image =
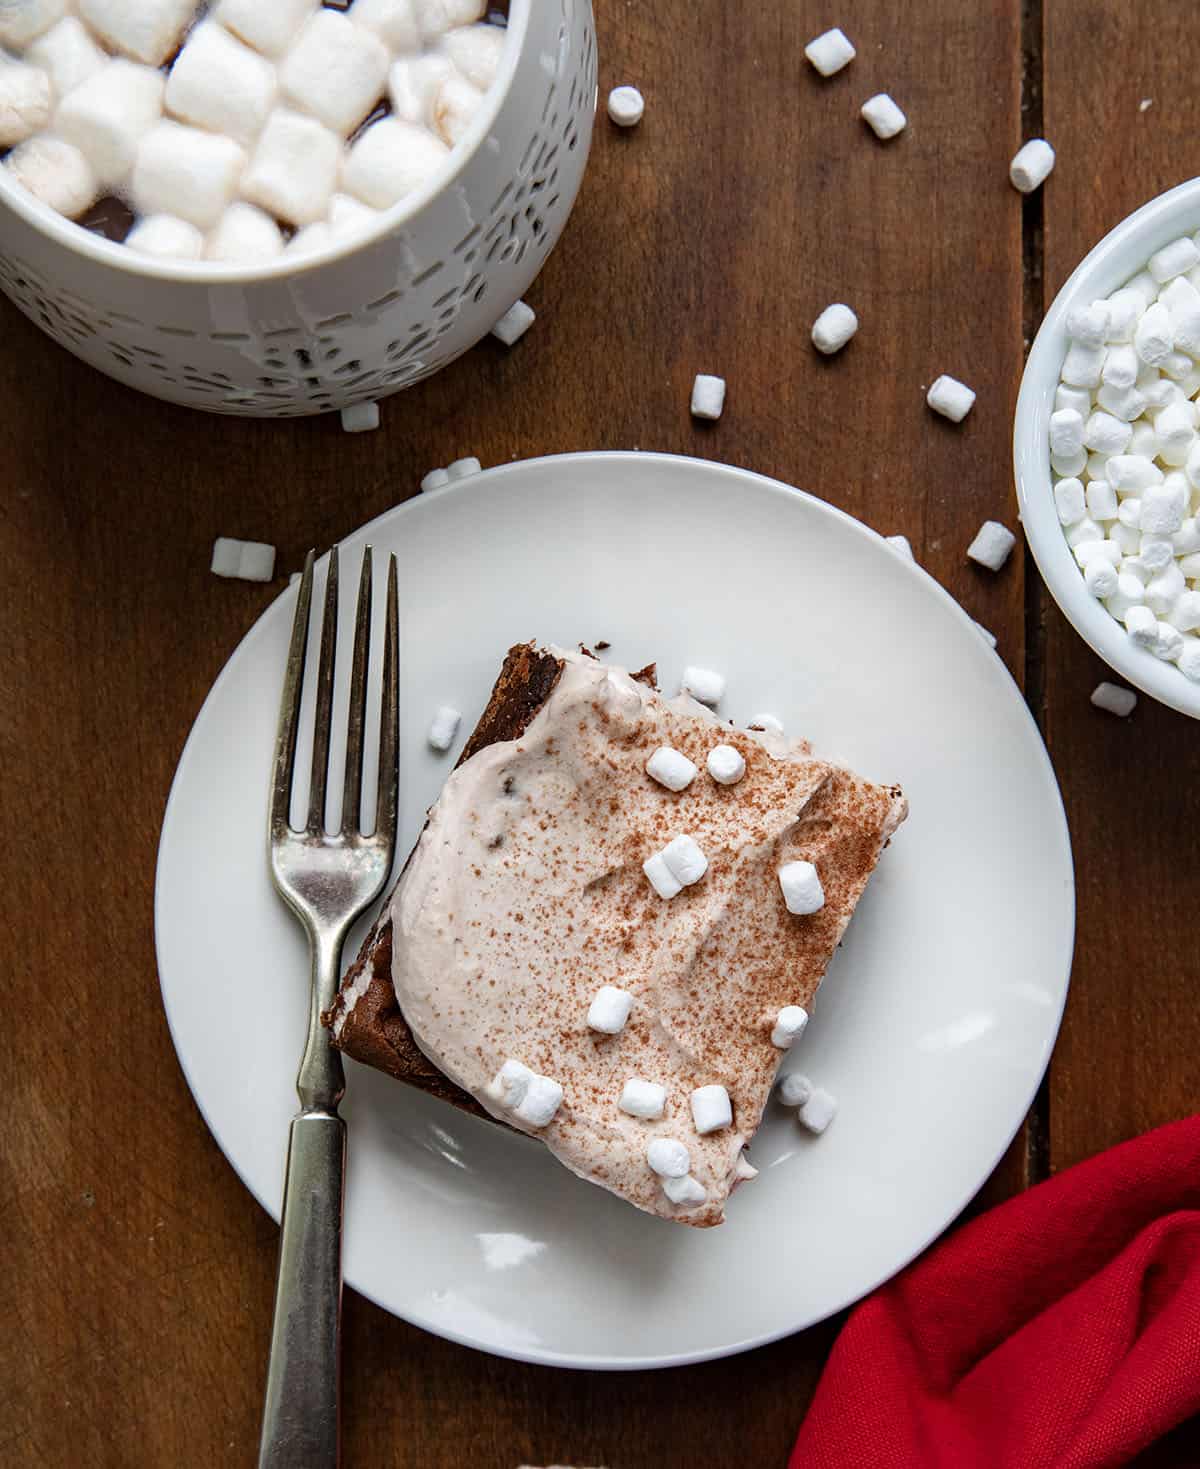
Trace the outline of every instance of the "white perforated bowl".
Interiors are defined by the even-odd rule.
[[[589,148],[597,95],[596,50],[591,0],[512,0],[502,72],[462,143],[428,184],[377,220],[369,231],[327,252],[255,267],[152,260],[75,226],[36,201],[0,169],[0,289],[53,338],[88,363],[140,391],[208,411],[270,418],[323,412],[387,395],[434,373],[479,341],[529,286],[561,232],[580,186]]]
[[[1200,230],[1200,180],[1193,180],[1156,198],[1123,221],[1091,250],[1061,289],[1045,317],[1029,355],[1018,396],[1014,434],[1015,477],[1022,524],[1034,558],[1050,592],[1070,622],[1091,648],[1131,685],[1174,709],[1200,719],[1200,687],[1174,667],[1133,644],[1122,625],[1089,593],[1059,523],[1053,496],[1048,444],[1049,419],[1067,345],[1066,315],[1073,306],[1107,296],[1141,270],[1153,253],[1180,236]]]

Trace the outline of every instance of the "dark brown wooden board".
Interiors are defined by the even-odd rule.
[[[1042,65],[1041,13],[1015,1],[863,0],[853,9],[597,0],[602,88],[633,81],[648,97],[644,124],[624,135],[601,118],[583,193],[564,237],[529,296],[540,319],[513,351],[488,341],[436,378],[383,405],[382,431],[348,438],[334,419],[274,424],[212,419],[135,396],[72,360],[0,302],[1,621],[0,772],[10,841],[0,872],[14,1034],[0,1071],[10,1118],[0,1148],[0,1230],[3,1234],[0,1462],[85,1469],[254,1462],[270,1315],[277,1231],[219,1154],[183,1082],[161,1009],[154,962],[152,897],[156,841],[174,765],[210,681],[277,588],[216,581],[207,570],[212,538],[223,533],[276,542],[281,580],[303,557],[414,492],[424,471],[465,453],[489,463],[562,450],[636,446],[726,459],[810,488],[886,533],[907,533],[919,558],[996,636],[1016,679],[1027,678],[1026,589],[1020,555],[995,578],[966,563],[965,546],[984,517],[1014,521],[1008,431],[1042,244],[1005,175],[1021,136],[1022,37],[1035,81]],[[1050,1093],[1050,1164],[1065,1163],[1187,1108],[1197,1039],[1187,953],[1163,948],[1196,903],[1173,853],[1189,850],[1177,772],[1136,754],[1169,745],[1195,777],[1193,726],[1145,707],[1128,727],[1094,717],[1085,697],[1099,672],[1077,640],[1048,615],[1042,664],[1037,588],[1030,589],[1030,684],[1064,783],[1081,877],[1081,957]],[[522,1461],[652,1469],[692,1463],[782,1465],[839,1323],[726,1362],[650,1375],[571,1374],[490,1359],[424,1335],[350,1293],[346,1313],[346,1464],[397,1469],[511,1469]],[[1183,11],[1156,0],[1135,21],[1116,0],[1054,0],[1045,21],[1047,126],[1062,160],[1046,195],[1049,283],[1132,203],[1190,170]],[[978,1202],[996,1202],[1035,1178],[1048,1162],[1037,1128],[1019,1137]],[[832,299],[852,303],[863,325],[845,354],[825,362],[809,346],[811,320]],[[860,48],[849,70],[824,82],[803,61],[804,42],[839,21]],[[923,390],[942,370],[970,381],[980,401],[960,428],[932,417]],[[910,130],[885,146],[864,128],[858,107],[884,89],[910,114]],[[691,378],[700,370],[728,378],[726,416],[708,427],[688,417]],[[1139,853],[1138,902],[1119,899],[1130,842]],[[1157,99],[1139,122],[1135,93]]]

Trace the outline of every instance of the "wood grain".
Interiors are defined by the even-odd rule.
[[[963,549],[984,517],[1013,520],[1008,423],[1021,367],[1023,211],[1004,174],[1021,136],[1021,4],[859,0],[851,28],[860,56],[841,76],[823,82],[802,62],[802,44],[831,20],[816,7],[597,2],[602,88],[632,80],[649,100],[642,127],[625,135],[601,121],[578,210],[530,296],[540,319],[512,352],[489,340],[436,378],[383,405],[383,431],[349,439],[333,419],[283,424],[214,420],[132,395],[64,355],[5,303],[0,351],[4,659],[0,659],[0,757],[9,830],[39,833],[1,860],[0,904],[17,1025],[3,1065],[12,1122],[0,1147],[0,1228],[17,1268],[3,1272],[0,1461],[87,1469],[254,1461],[277,1233],[217,1151],[185,1087],[159,1004],[151,927],[155,846],[171,775],[194,714],[229,652],[277,589],[214,581],[206,565],[218,533],[275,541],[281,572],[413,492],[426,469],[471,452],[486,462],[583,448],[657,448],[743,464],[812,489],[885,533],[907,533],[921,562],[995,635],[1017,680],[1026,676],[1025,589],[1019,556],[996,578],[967,564]],[[1093,718],[1085,697],[1097,674],[1080,643],[1048,618],[1045,719],[1071,812],[1086,923],[1052,1094],[1053,1162],[1066,1162],[1183,1109],[1197,1038],[1183,951],[1164,956],[1160,934],[1183,931],[1189,896],[1166,854],[1189,849],[1179,776],[1131,751],[1171,747],[1195,776],[1191,726],[1144,707],[1131,728]],[[692,1463],[782,1465],[838,1323],[724,1363],[641,1376],[562,1373],[489,1359],[426,1336],[351,1295],[346,1306],[346,1461],[355,1466],[506,1469],[523,1461],[601,1463],[624,1469]],[[1115,0],[1054,0],[1046,112],[1063,161],[1046,197],[1051,282],[1118,214],[1189,166],[1182,11],[1160,0],[1134,22]],[[1162,103],[1128,144],[1110,45],[1138,58]],[[863,327],[844,355],[826,363],[808,345],[810,321],[833,299],[852,303]],[[961,428],[931,417],[922,390],[942,370],[968,379],[980,396]],[[910,114],[910,131],[885,146],[864,130],[857,107],[887,89]],[[695,425],[686,407],[696,371],[728,378],[727,413],[718,425]],[[1020,1137],[981,1198],[994,1203],[1028,1181],[1028,1147]],[[1152,873],[1132,911],[1115,900],[1130,842]],[[62,999],[26,1018],[51,975]]]
[[[1200,807],[1200,742],[1196,723],[1143,697],[1128,723],[1087,708],[1088,693],[1108,672],[1052,605],[1046,611],[1046,734],[1066,803],[1076,858],[1078,919],[1073,984],[1050,1075],[1050,1154],[1057,1169],[1197,1108],[1200,1017],[1194,995],[1196,914],[1200,909],[1200,883],[1194,858]],[[1146,0],[1134,10],[1117,0],[1094,0],[1081,26],[1074,6],[1047,4],[1044,47],[1046,128],[1062,160],[1046,190],[1046,289],[1049,300],[1091,246],[1135,207],[1195,174],[1194,131],[1182,103],[1192,93],[1194,16],[1167,0]],[[1130,63],[1112,72],[1112,56],[1124,55]]]

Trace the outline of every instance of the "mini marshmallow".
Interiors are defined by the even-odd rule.
[[[367,400],[344,407],[340,413],[341,426],[344,432],[353,433],[376,431],[380,425],[380,411],[378,401]]]
[[[79,0],[79,10],[82,18],[101,41],[139,62],[154,67],[162,66],[176,50],[184,31],[193,18],[196,9],[195,0]]]
[[[1115,567],[1120,565],[1125,555],[1115,541],[1106,539],[1099,541],[1089,541],[1075,548],[1074,555],[1079,566],[1084,570],[1094,560],[1102,560]]]
[[[719,703],[725,691],[726,681],[722,674],[706,668],[690,665],[684,669],[680,689],[702,704],[712,707]]]
[[[1159,365],[1159,371],[1165,376],[1180,386],[1180,391],[1183,392],[1182,384],[1192,375],[1196,368],[1196,364],[1187,354],[1178,350],[1173,350]]]
[[[1184,650],[1184,639],[1182,634],[1170,624],[1160,620],[1157,627],[1157,636],[1152,651],[1156,657],[1163,661],[1174,662]]]
[[[970,411],[975,401],[976,395],[969,387],[950,376],[943,374],[936,379],[929,389],[927,395],[927,405],[937,413],[955,422],[961,422]]]
[[[342,236],[360,231],[371,224],[377,218],[378,212],[350,195],[342,193],[334,193],[329,208],[328,223],[333,236]]]
[[[50,118],[52,99],[51,82],[46,72],[34,66],[0,57],[0,147],[7,147],[22,142],[45,128]]]
[[[483,101],[483,93],[453,72],[441,82],[433,94],[430,105],[430,120],[435,132],[447,146],[452,148],[463,139]]]
[[[532,1128],[541,1129],[548,1125],[556,1115],[563,1099],[563,1090],[560,1084],[548,1077],[535,1074],[529,1082],[523,1098],[512,1110],[512,1117]]]
[[[1172,562],[1175,555],[1171,536],[1154,536],[1144,534],[1140,536],[1137,554],[1142,563],[1154,574],[1164,571]]]
[[[1088,466],[1089,458],[1087,451],[1081,448],[1077,454],[1067,457],[1051,455],[1051,465],[1055,474],[1067,478],[1077,477],[1085,472]]]
[[[1129,448],[1129,453],[1153,460],[1157,457],[1158,449],[1158,443],[1153,424],[1147,421],[1143,421],[1135,424]]]
[[[1109,343],[1121,344],[1131,342],[1136,325],[1144,308],[1145,304],[1137,291],[1125,287],[1112,294],[1107,301],[1109,308],[1109,324],[1107,338]]]
[[[1173,349],[1174,335],[1170,314],[1165,306],[1157,302],[1148,308],[1139,321],[1134,332],[1134,346],[1138,357],[1145,365],[1156,366],[1164,360]]]
[[[16,49],[22,48],[60,22],[69,9],[69,0],[0,0],[0,46]]]
[[[900,554],[911,561],[915,559],[909,540],[906,536],[897,534],[892,536],[885,537],[886,542]]]
[[[279,81],[282,92],[297,106],[315,116],[332,131],[346,136],[366,117],[384,93],[390,61],[388,50],[375,34],[352,23],[344,14],[323,8],[308,20],[299,36],[280,64]]]
[[[1138,646],[1150,651],[1154,649],[1158,636],[1158,620],[1152,610],[1142,604],[1131,607],[1125,615],[1124,621],[1131,640]]]
[[[74,145],[48,134],[42,134],[20,144],[7,155],[3,166],[37,199],[67,218],[75,218],[86,211],[99,196],[100,185],[88,160]]]
[[[682,834],[673,838],[661,852],[663,860],[673,877],[683,886],[692,886],[704,876],[708,868],[708,858],[690,835]]]
[[[1023,145],[1011,161],[1009,171],[1010,181],[1018,191],[1027,194],[1037,189],[1049,175],[1055,165],[1055,150],[1045,139],[1031,139]]]
[[[1144,601],[1144,586],[1136,576],[1123,570],[1119,572],[1117,591],[1105,602],[1106,610],[1117,620],[1123,622],[1126,614],[1132,607],[1142,605]]]
[[[827,1129],[837,1113],[837,1101],[830,1093],[816,1086],[812,1091],[808,1099],[800,1108],[797,1115],[799,1121],[807,1130],[819,1135]]]
[[[613,985],[603,985],[592,999],[587,1015],[587,1025],[589,1029],[608,1035],[616,1035],[622,1031],[627,1021],[633,1005],[634,997],[627,991]]]
[[[427,128],[431,126],[432,104],[441,84],[455,73],[455,69],[448,57],[435,53],[428,53],[411,58],[403,58],[393,63],[388,76],[388,92],[394,116],[401,120],[419,124]]]
[[[393,52],[402,55],[419,53],[422,48],[422,36],[413,0],[355,0],[348,14],[352,22],[371,31]],[[489,25],[488,30],[500,30]]]
[[[1150,487],[1161,484],[1164,479],[1163,471],[1148,458],[1140,455],[1129,454],[1110,457],[1105,466],[1105,473],[1109,482],[1119,494],[1140,494]]]
[[[467,478],[480,473],[482,469],[480,460],[473,456],[465,456],[450,463],[445,470],[452,481]]]
[[[688,1207],[704,1203],[707,1198],[707,1192],[697,1180],[689,1175],[682,1178],[668,1178],[663,1181],[663,1192],[672,1202],[681,1207]]]
[[[173,115],[198,128],[225,134],[248,147],[258,136],[273,105],[276,93],[275,67],[210,20],[195,27],[170,71],[165,92],[165,106]]]
[[[1195,631],[1200,628],[1200,590],[1186,590],[1180,592],[1169,610],[1166,620],[1174,627],[1183,633]]]
[[[1200,517],[1194,516],[1184,519],[1179,530],[1171,535],[1174,555],[1183,557],[1200,551]]]
[[[205,255],[209,260],[239,263],[261,262],[276,258],[282,253],[284,246],[283,238],[278,226],[270,215],[252,205],[235,200],[227,207],[207,241]]]
[[[1112,596],[1116,593],[1118,585],[1118,572],[1111,562],[1101,557],[1096,557],[1088,563],[1084,573],[1085,585],[1090,594],[1099,600],[1103,600]]]
[[[691,1167],[690,1152],[684,1144],[676,1139],[663,1137],[652,1139],[646,1150],[646,1162],[653,1172],[665,1179],[681,1179],[689,1174]]]
[[[811,333],[813,344],[822,354],[829,355],[842,349],[856,333],[859,324],[857,316],[849,306],[841,303],[834,303],[825,308],[814,322]]]
[[[861,115],[878,138],[886,141],[898,135],[907,125],[906,115],[888,94],[880,93],[868,99],[862,106],[860,110]]]
[[[1132,388],[1136,382],[1142,366],[1131,343],[1111,345],[1106,354],[1102,371],[1102,382],[1107,386],[1119,389]]]
[[[1164,408],[1183,399],[1183,394],[1176,384],[1165,378],[1161,378],[1156,381],[1145,383],[1139,382],[1139,389],[1145,398],[1147,414],[1154,414]]]
[[[687,788],[698,774],[698,767],[680,752],[668,746],[661,746],[651,756],[645,766],[647,774],[661,785],[674,792],[678,792]]]
[[[710,1084],[693,1090],[690,1099],[693,1119],[696,1131],[701,1135],[706,1135],[730,1126],[733,1119],[731,1100],[725,1086],[718,1084]]]
[[[1155,430],[1159,443],[1159,457],[1164,464],[1174,468],[1184,466],[1197,439],[1195,424],[1195,406],[1186,399],[1166,405],[1155,419]]]
[[[1200,638],[1190,637],[1185,637],[1181,640],[1183,645],[1176,661],[1176,665],[1181,673],[1191,681],[1200,682]]]
[[[160,121],[165,83],[161,72],[123,59],[112,60],[69,94],[60,104],[55,121],[56,131],[85,155],[102,187],[123,182],[133,167],[141,139]]]
[[[1071,477],[1059,480],[1054,487],[1055,503],[1060,522],[1065,527],[1069,527],[1084,519],[1086,507],[1085,489],[1079,479]]]
[[[710,777],[720,785],[729,786],[735,785],[744,777],[746,769],[746,761],[740,752],[734,747],[724,743],[713,748],[707,756],[706,765]]]
[[[432,720],[427,735],[427,741],[432,748],[442,752],[449,750],[456,737],[461,724],[462,716],[460,712],[451,706],[439,706]]]
[[[1073,550],[1085,541],[1092,540],[1099,541],[1105,539],[1103,531],[1099,525],[1086,515],[1082,520],[1068,528],[1065,536],[1068,544]]]
[[[1123,718],[1131,714],[1137,703],[1137,695],[1131,690],[1106,682],[1101,682],[1093,691],[1089,700],[1095,707]]]
[[[446,469],[438,467],[428,472],[422,479],[420,483],[420,491],[424,493],[430,493],[443,488],[450,482],[449,476]]]
[[[1128,446],[1132,433],[1131,425],[1101,410],[1092,414],[1085,425],[1083,442],[1089,449],[1107,456],[1123,453]]]
[[[166,213],[145,214],[131,229],[124,242],[129,248],[140,253],[161,258],[188,260],[199,260],[203,257],[205,241],[202,232],[188,221]]]
[[[1173,280],[1163,290],[1159,299],[1168,310],[1171,320],[1175,350],[1193,357],[1200,355],[1200,293],[1190,280],[1181,276]]]
[[[1142,270],[1125,284],[1123,289],[1134,292],[1140,297],[1142,309],[1146,309],[1156,300],[1159,290],[1159,284],[1147,270]]]
[[[1160,484],[1151,486],[1142,493],[1140,524],[1142,531],[1153,535],[1173,534],[1181,528],[1185,512],[1188,507],[1188,487],[1185,480],[1182,484],[1174,482],[1174,476]]]
[[[661,852],[657,852],[643,862],[643,872],[658,895],[665,900],[674,899],[682,890],[682,885],[668,867]]]
[[[1086,500],[1088,514],[1097,521],[1109,521],[1117,518],[1119,511],[1118,498],[1115,490],[1107,479],[1091,481],[1087,487]]]
[[[212,17],[256,50],[269,57],[279,58],[292,44],[319,5],[320,0],[271,0],[267,5],[261,0],[219,0]],[[358,0],[357,9],[364,1]]]
[[[1124,558],[1121,564],[1121,575],[1136,579],[1140,586],[1142,595],[1136,599],[1136,605],[1144,602],[1145,586],[1153,574],[1150,568],[1144,563],[1139,555],[1132,555]]]
[[[1122,422],[1131,423],[1145,411],[1148,405],[1145,395],[1135,387],[1118,388],[1108,384],[1103,384],[1097,394],[1097,402],[1100,408]]]
[[[1067,457],[1077,454],[1084,442],[1084,421],[1080,414],[1072,410],[1058,410],[1051,414],[1049,425],[1049,442],[1052,455]]]
[[[1088,455],[1085,469],[1086,475],[1089,479],[1106,479],[1106,465],[1109,455],[1097,452],[1093,452]]]
[[[1066,318],[1066,331],[1069,338],[1091,348],[1101,347],[1105,344],[1109,327],[1110,309],[1107,301],[1098,300],[1086,305],[1076,306],[1069,311]]]
[[[1200,251],[1191,237],[1184,236],[1174,241],[1153,254],[1148,261],[1147,268],[1155,281],[1161,285],[1190,270],[1200,263]]]
[[[68,93],[102,68],[109,59],[105,52],[98,46],[85,26],[74,15],[67,15],[30,45],[24,54],[24,60],[44,71],[49,78],[54,95],[60,100]]]
[[[507,346],[512,346],[529,328],[535,320],[535,312],[522,300],[518,300],[496,323],[491,330],[491,334],[497,338]]]
[[[210,568],[213,573],[223,577],[265,582],[272,579],[276,552],[273,545],[224,537],[218,537],[214,543]]]
[[[726,391],[726,384],[723,378],[705,374],[697,374],[694,379],[692,391],[690,410],[693,417],[709,420],[720,419],[723,409]]]
[[[806,1028],[809,1018],[806,1010],[799,1006],[784,1006],[777,1014],[771,1034],[771,1042],[773,1046],[785,1050],[789,1049]]]
[[[805,56],[815,69],[824,77],[832,76],[849,64],[856,56],[856,50],[841,28],[834,27],[818,36],[808,43],[804,49]]]
[[[609,118],[618,126],[625,128],[633,127],[640,122],[644,114],[644,100],[640,90],[630,85],[621,85],[610,90],[607,101],[607,110]],[[495,27],[483,27],[490,30]]]
[[[136,207],[142,214],[165,213],[177,215],[204,230],[215,226],[232,200],[247,160],[244,150],[231,139],[169,121],[162,121],[149,131],[140,142],[131,180],[131,196]]]
[[[780,1080],[777,1093],[780,1101],[785,1107],[801,1107],[811,1096],[813,1088],[811,1081],[804,1075],[797,1073],[790,1073]]]
[[[522,1102],[535,1075],[533,1071],[522,1063],[513,1059],[507,1059],[485,1090],[490,1099],[507,1110],[513,1110]]]
[[[1180,558],[1179,565],[1186,579],[1194,581],[1200,581],[1200,553],[1191,553]]]
[[[1193,446],[1185,463],[1184,472],[1189,485],[1194,490],[1200,490],[1200,442]]]
[[[269,116],[241,182],[241,196],[297,227],[322,219],[327,212],[343,151],[339,138],[315,120],[286,108],[276,108]]]
[[[1086,390],[1072,387],[1060,382],[1056,388],[1054,405],[1055,411],[1067,409],[1074,411],[1084,420],[1091,412],[1091,394]],[[1136,378],[1136,368],[1131,382]],[[1104,364],[1107,368],[1108,356]]]
[[[1164,568],[1156,572],[1145,585],[1145,604],[1161,619],[1166,618],[1186,588],[1186,579],[1176,563],[1172,561]]]
[[[630,1078],[625,1082],[618,1101],[619,1109],[632,1116],[647,1120],[653,1120],[661,1117],[665,1108],[666,1090],[664,1086],[644,1079]]]
[[[778,879],[788,912],[799,917],[820,911],[825,905],[825,895],[817,869],[811,862],[799,860],[787,863],[778,869]]]
[[[1137,554],[1140,548],[1140,533],[1136,528],[1119,523],[1108,527],[1110,540],[1117,546],[1123,557]],[[1136,507],[1140,512],[1140,503],[1135,501],[1128,501],[1123,503]]]
[[[1069,347],[1061,369],[1061,378],[1064,383],[1079,388],[1095,389],[1099,386],[1106,359],[1106,349],[1102,347],[1091,348],[1074,341]]]
[[[389,208],[426,182],[437,170],[448,155],[448,148],[424,127],[393,117],[386,117],[369,126],[352,146],[342,167],[342,187],[350,194],[377,209]]]
[[[993,571],[999,571],[1007,560],[1015,543],[1015,536],[1003,525],[994,521],[985,521],[967,549],[967,556],[977,563]]]

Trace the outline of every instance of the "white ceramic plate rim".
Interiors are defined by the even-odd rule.
[[[1021,519],[1036,564],[1055,600],[1077,632],[1102,659],[1137,688],[1179,712],[1200,719],[1200,684],[1191,683],[1178,669],[1133,644],[1122,626],[1088,592],[1060,525],[1054,505],[1048,448],[1049,418],[1067,344],[1066,315],[1076,303],[1106,297],[1142,268],[1152,254],[1174,239],[1200,228],[1200,180],[1192,180],[1159,196],[1125,219],[1092,249],[1064,284],[1046,315],[1029,354],[1018,397],[1014,431],[1014,469]]]
[[[951,1226],[998,1165],[1026,1117],[1050,1062],[1066,1002],[1074,942],[1074,875],[1068,825],[1052,763],[1026,703],[1001,660],[996,659],[997,673],[1009,682],[1036,752],[1037,772],[1050,799],[1066,865],[1064,902],[1068,910],[1054,972],[1062,975],[1060,991],[1046,1033],[1044,1058],[1000,1142],[938,1226],[855,1294],[819,1313],[806,1315],[777,1330],[763,1332],[701,1350],[642,1356],[612,1356],[525,1349],[454,1329],[417,1311],[402,1312],[375,1292],[347,1278],[346,1283],[382,1309],[441,1338],[500,1357],[536,1364],[582,1370],[627,1371],[684,1366],[734,1355],[787,1338],[856,1303],[905,1268]],[[691,464],[730,478],[732,488],[748,481],[786,499],[797,499],[853,529],[855,535],[878,540],[876,533],[838,508],[806,492],[749,470],[686,456],[628,451],[598,451],[541,457],[502,465],[437,492],[440,496],[470,493],[488,480],[496,481],[534,466],[552,465],[562,468],[581,461],[637,465],[639,470],[657,464]],[[217,697],[239,650],[262,634],[268,607],[232,652],[205,699],[183,749],[166,807],[159,847],[160,863],[155,892],[156,949],[159,955],[160,990],[173,1044],[191,1094],[212,1136],[244,1185],[277,1223],[280,1213],[246,1175],[209,1116],[184,1058],[161,973],[161,858],[182,777],[209,703]],[[970,628],[973,622],[958,603],[915,563],[909,569],[954,618]],[[416,497],[384,512],[350,534],[368,539],[373,526],[418,512],[423,499]]]

